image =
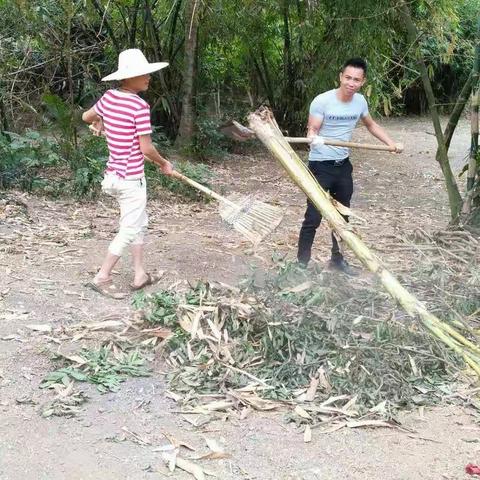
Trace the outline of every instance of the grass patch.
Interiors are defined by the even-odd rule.
[[[87,382],[96,385],[97,389],[102,393],[118,391],[121,383],[125,381],[128,377],[140,377],[149,376],[150,372],[145,365],[146,361],[142,355],[137,349],[129,352],[115,351],[111,347],[104,346],[96,350],[83,349],[80,354],[73,356],[60,356],[55,359],[62,364],[62,367],[47,375],[41,384],[41,388],[54,388],[55,385],[67,385],[72,381]]]

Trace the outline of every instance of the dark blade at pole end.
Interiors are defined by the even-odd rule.
[[[247,127],[244,126],[234,120],[232,120],[218,127],[218,130],[225,135],[237,141],[246,141],[255,137],[255,133]]]

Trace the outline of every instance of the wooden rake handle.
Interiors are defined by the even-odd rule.
[[[171,176],[198,190],[202,192],[208,196],[237,209],[239,208],[235,203],[224,197],[215,192],[209,188],[187,177],[174,169]]]

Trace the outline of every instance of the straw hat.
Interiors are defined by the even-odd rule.
[[[119,55],[117,71],[103,78],[102,81],[119,80],[125,79],[147,74],[152,73],[168,66],[168,63],[165,62],[149,63],[143,54],[140,49],[129,49],[121,52]]]

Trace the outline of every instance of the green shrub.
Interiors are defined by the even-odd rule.
[[[77,137],[77,148],[65,148],[65,138],[60,141],[36,131],[27,130],[23,135],[9,132],[0,133],[0,189],[16,188],[30,192],[36,191],[55,196],[65,195],[80,198],[93,198],[99,194],[104,171],[108,158],[108,149],[105,139],[88,134]],[[161,187],[190,200],[207,199],[202,194],[180,181],[161,174],[156,166],[146,161],[145,167],[146,175],[152,188]],[[185,162],[174,165],[177,170],[194,180],[208,186],[213,173],[206,164]],[[60,153],[70,151],[66,157]]]
[[[232,141],[218,130],[219,123],[209,118],[199,118],[196,125],[197,127],[192,154],[197,158],[204,160],[208,158],[217,157],[221,157],[232,148]]]
[[[103,174],[108,158],[108,150],[105,139],[91,135],[86,135],[80,140],[78,151],[74,154],[78,157],[74,163],[76,167],[72,173],[72,179],[71,190],[74,195],[80,197],[95,197],[100,191],[100,185],[103,178]]]
[[[59,153],[58,144],[53,140],[47,137],[42,136],[39,132],[28,130],[22,135],[11,132],[4,132],[0,133],[0,187],[4,189],[11,188],[17,188],[28,191],[43,187],[47,181],[42,176],[46,169],[59,165],[62,159]]]

